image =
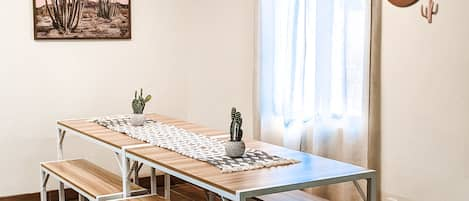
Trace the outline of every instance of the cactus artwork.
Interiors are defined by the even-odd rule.
[[[49,16],[52,21],[52,26],[56,29],[60,31],[65,34],[68,34],[77,28],[78,25],[82,16],[82,11],[85,4],[80,0],[53,0],[49,6],[48,0],[45,0],[45,5]]]
[[[34,12],[33,18],[34,22],[34,40],[61,39],[131,39],[131,0],[33,0]]]
[[[110,19],[113,17],[118,15],[119,13],[119,5],[116,1],[108,0],[99,0],[98,3],[97,13],[98,17],[101,17],[106,19]]]
[[[135,93],[134,98],[132,102],[132,107],[134,114],[143,114],[143,112],[145,108],[146,103],[150,101],[152,97],[151,95],[147,95],[146,97],[143,97],[143,89],[140,89],[140,95],[136,90]]]
[[[230,141],[241,141],[243,136],[242,124],[243,120],[240,112],[237,112],[235,107],[233,107],[231,111],[231,117],[230,134]]]

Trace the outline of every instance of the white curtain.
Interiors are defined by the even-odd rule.
[[[260,0],[260,42],[261,58],[259,87],[260,103],[261,139],[276,144],[363,166],[367,166],[367,149],[368,87],[370,15],[370,0]],[[331,200],[341,200],[348,201],[360,198],[351,185],[336,185],[315,190],[316,193]]]

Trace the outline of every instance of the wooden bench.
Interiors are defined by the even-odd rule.
[[[41,176],[42,180],[41,189],[41,201],[47,201],[46,189],[48,178],[51,176],[64,183],[78,193],[81,201],[85,197],[91,201],[95,200],[97,201],[122,198],[122,181],[120,176],[106,170],[84,159],[79,159],[75,160],[69,160],[41,163]],[[132,194],[143,194],[147,192],[147,190],[135,184],[131,184],[130,188]]]

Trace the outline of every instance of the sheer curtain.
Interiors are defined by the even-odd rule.
[[[260,0],[260,50],[261,54],[259,83],[260,97],[260,118],[261,140],[339,160],[367,167],[368,128],[367,124],[369,92],[368,82],[370,27],[370,0]],[[359,195],[351,184],[341,184],[313,190],[316,194],[329,199],[348,201],[358,199]]]

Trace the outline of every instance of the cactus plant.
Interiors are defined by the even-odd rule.
[[[98,17],[107,18],[105,19],[110,19],[113,17],[118,15],[119,11],[119,6],[117,2],[110,0],[99,0],[98,3],[98,14],[97,12]]]
[[[230,141],[241,141],[243,136],[242,123],[243,121],[242,116],[240,112],[237,112],[235,107],[233,107],[231,111],[231,117],[230,134]]]
[[[58,30],[66,34],[68,34],[77,28],[78,25],[82,16],[82,12],[84,7],[84,3],[80,0],[52,0],[51,4],[50,6],[48,0],[45,0],[46,8],[50,18],[51,18],[53,27]]]
[[[136,90],[135,93],[134,98],[132,102],[132,106],[134,114],[143,114],[143,112],[145,108],[146,103],[150,101],[152,97],[151,95],[147,95],[144,99],[143,94],[143,89],[140,89],[140,95]]]

